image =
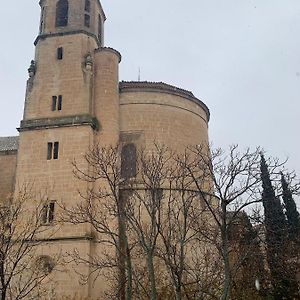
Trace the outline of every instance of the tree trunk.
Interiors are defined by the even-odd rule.
[[[0,293],[1,291],[1,300],[5,300],[6,298],[7,289],[7,285],[5,283],[4,266],[4,260],[2,252],[0,254],[0,274],[1,288]]]
[[[126,241],[127,251],[126,260],[127,266],[126,264],[127,274],[127,281],[126,296],[126,300],[131,300],[132,298],[132,269],[131,256],[128,244],[127,238],[126,236]]]
[[[222,207],[222,219],[223,217],[222,223],[221,230],[222,248],[222,252],[224,264],[224,275],[225,275],[223,287],[223,291],[221,299],[224,300],[228,300],[229,298],[230,291],[231,285],[231,272],[229,256],[228,234],[227,221],[227,209],[226,205],[223,200]]]
[[[177,286],[175,290],[175,294],[176,300],[181,300],[182,299],[181,292],[181,287],[179,286]]]
[[[5,300],[6,298],[6,289],[2,289],[4,290],[1,290],[1,300]]]
[[[155,273],[153,261],[153,257],[152,253],[148,253],[147,256],[147,265],[149,274],[150,288],[151,288],[150,293],[150,300],[157,300],[156,282],[155,277]]]
[[[118,248],[119,246],[118,252],[119,274],[118,300],[126,300],[126,269],[127,245],[126,232],[125,225],[124,206],[124,202],[125,196],[124,198],[122,194],[120,194],[118,206],[118,225],[119,243]]]

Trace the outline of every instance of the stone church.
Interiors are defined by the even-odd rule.
[[[71,162],[75,159],[80,162],[83,155],[95,144],[106,146],[119,144],[125,147],[138,148],[143,147],[147,149],[154,141],[163,143],[173,149],[180,150],[189,145],[208,143],[209,108],[189,91],[161,82],[133,81],[119,81],[119,65],[121,61],[121,54],[116,50],[104,45],[104,25],[106,17],[99,0],[40,0],[41,14],[39,34],[35,41],[35,55],[28,70],[29,77],[27,83],[23,118],[18,129],[20,136],[10,137],[0,137],[0,195],[3,200],[26,181],[32,183],[36,191],[47,191],[49,200],[45,222],[49,226],[54,225],[59,202],[71,205],[79,199],[78,189],[85,187],[85,183],[81,183],[73,177]],[[76,248],[84,254],[90,254],[94,251],[101,251],[94,245],[88,225],[80,226],[64,225],[39,249],[42,255],[53,256],[58,250],[64,253]],[[105,283],[101,282],[80,285],[75,269],[71,268],[67,273],[57,273],[53,275],[56,279],[55,288],[60,295],[77,295],[78,299],[95,298],[104,287]]]

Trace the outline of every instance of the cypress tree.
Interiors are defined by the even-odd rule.
[[[274,298],[275,300],[290,299],[294,299],[299,296],[298,294],[298,290],[294,271],[286,256],[287,244],[287,224],[281,203],[279,198],[276,196],[270,177],[267,164],[263,155],[261,155],[261,177],[263,190],[262,195],[262,200],[264,209],[265,219],[264,221],[265,225],[266,249],[268,266],[269,266]]]
[[[293,198],[293,196],[284,175],[281,172],[281,181],[283,194],[282,197],[285,205],[287,221],[288,231],[289,236],[290,240],[296,243],[300,243],[300,216],[298,211],[297,210],[296,204]]]

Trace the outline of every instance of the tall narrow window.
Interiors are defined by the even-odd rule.
[[[60,111],[62,110],[62,95],[59,95],[58,97],[57,110]]]
[[[48,144],[47,153],[47,160],[51,160],[52,158],[53,147],[53,143],[49,142]]]
[[[42,220],[41,221],[44,225],[53,223],[54,219],[55,202],[52,201],[44,205],[42,211],[42,217],[41,215]]]
[[[52,107],[51,105],[52,111],[55,111],[57,106],[57,96],[52,96]]]
[[[59,0],[56,5],[56,27],[63,27],[68,25],[68,13],[69,7],[68,0]]]
[[[58,159],[59,155],[59,142],[53,142],[55,143],[49,142],[48,141],[47,148],[47,160]]]
[[[43,7],[41,13],[40,26],[39,31],[41,34],[44,29],[44,24],[45,20],[44,22],[45,12],[45,7]]]
[[[125,179],[136,177],[137,169],[136,161],[137,159],[136,146],[132,143],[131,143],[124,146],[123,147],[121,153],[121,176]]]
[[[54,142],[53,153],[53,159],[58,159],[59,151],[59,142]]]
[[[85,0],[85,11],[90,12],[90,0]]]
[[[84,24],[86,27],[90,27],[90,15],[86,14],[84,16]]]
[[[57,48],[57,58],[58,60],[62,60],[63,58],[63,49],[64,48],[61,47]]]
[[[102,22],[101,17],[102,16],[98,15],[98,38],[101,44],[102,38]]]

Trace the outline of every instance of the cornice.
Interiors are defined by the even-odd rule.
[[[39,36],[35,39],[34,44],[36,46],[40,40],[45,40],[43,39],[54,37],[71,35],[80,34],[85,34],[95,39],[97,43],[98,47],[101,47],[100,42],[97,36],[94,34],[85,30],[72,30],[74,31],[60,32],[43,34],[37,35]]]
[[[69,116],[53,118],[49,118],[35,119],[25,120],[21,121],[20,128],[18,128],[19,133],[20,132],[25,131],[38,130],[54,128],[68,127],[77,126],[89,126],[93,128],[95,130],[99,130],[99,123],[97,119],[98,118],[92,117],[93,116],[86,114],[88,115],[81,115]]]
[[[95,49],[95,53],[105,51],[113,53],[118,56],[119,60],[119,64],[121,62],[122,58],[122,56],[119,51],[115,50],[114,48],[108,47],[101,47],[97,49]]]

